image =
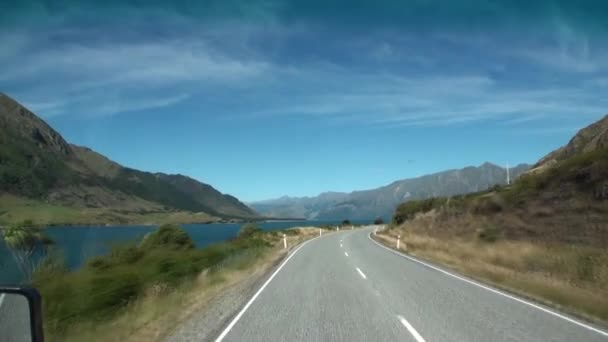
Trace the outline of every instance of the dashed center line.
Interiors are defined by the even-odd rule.
[[[367,279],[367,276],[357,267],[356,269],[363,279]]]
[[[346,254],[344,255],[348,257],[349,255],[347,252],[343,253]]]
[[[416,340],[418,342],[426,342],[424,339],[415,329],[403,316],[398,315],[397,317],[405,328],[409,331]]]

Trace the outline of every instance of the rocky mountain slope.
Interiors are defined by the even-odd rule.
[[[608,147],[608,114],[604,118],[581,130],[570,140],[568,144],[550,153],[535,164],[532,170],[540,170],[548,166],[554,165],[556,163],[581,154]]]
[[[40,200],[46,203],[56,204],[79,208],[106,208],[123,211],[144,212],[171,212],[178,211],[201,212],[222,218],[254,219],[259,217],[257,213],[234,197],[220,193],[211,186],[185,176],[146,172],[124,167],[102,155],[85,147],[71,145],[62,138],[60,134],[33,113],[8,96],[0,93],[0,195],[2,194]]]
[[[315,197],[294,198],[284,197],[279,199],[252,203],[250,205],[259,212],[267,216],[282,217],[304,217],[310,219],[328,220],[357,219],[372,219],[376,217],[390,218],[398,204],[408,200],[423,199],[438,196],[448,196],[473,192],[484,190],[496,184],[505,184],[507,179],[506,169],[490,163],[486,163],[478,167],[469,167],[458,170],[450,170],[416,178],[401,180],[376,189],[346,193],[325,193]],[[515,178],[528,169],[528,165],[522,164],[510,170],[512,178]]]
[[[568,144],[542,158],[533,170],[522,175],[512,186],[498,187],[491,190],[458,197],[429,199],[425,201],[406,202],[399,206],[394,217],[394,222],[398,224],[412,220],[421,213],[435,211],[435,215],[430,215],[434,229],[426,233],[469,235],[476,231],[515,240],[554,242],[592,246],[604,248],[608,247],[608,148],[606,144],[608,116],[582,130],[572,138]]]

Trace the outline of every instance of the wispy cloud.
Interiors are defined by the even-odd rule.
[[[169,24],[180,28],[176,34],[166,26],[158,36],[137,26],[120,31],[105,32],[103,25],[80,31],[69,26],[43,32],[23,31],[0,35],[0,44],[6,48],[0,54],[0,82],[42,116],[69,115],[99,116],[176,106],[190,98],[195,98],[203,105],[213,105],[213,114],[241,118],[312,116],[334,124],[361,124],[385,127],[444,125],[496,120],[512,126],[555,118],[596,114],[608,108],[608,100],[596,95],[608,91],[606,67],[602,59],[608,46],[599,44],[585,33],[561,19],[555,19],[546,32],[519,40],[504,32],[442,33],[420,36],[392,30],[371,30],[364,35],[354,35],[339,29],[329,32],[322,27],[301,23],[289,25],[276,20],[230,24],[196,23],[189,19],[173,17]]]

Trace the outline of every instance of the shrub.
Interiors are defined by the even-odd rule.
[[[124,246],[115,246],[110,252],[109,257],[109,261],[114,264],[132,264],[136,262],[142,258],[144,254],[143,250],[135,246],[122,245]]]
[[[400,225],[406,221],[414,218],[416,214],[421,213],[427,212],[440,207],[448,202],[448,199],[444,198],[429,198],[431,199],[421,200],[409,201],[399,205],[393,218],[393,224]]]
[[[85,288],[88,295],[82,299],[86,298],[83,309],[84,313],[90,315],[88,316],[103,318],[114,311],[124,306],[137,297],[143,288],[143,285],[138,275],[131,272],[112,272],[111,274],[96,276],[89,278]]]
[[[240,238],[248,238],[260,232],[261,232],[261,230],[256,224],[252,223],[245,223],[241,228],[238,234],[239,239]]]
[[[380,225],[384,224],[384,220],[381,218],[379,217],[375,219],[374,224],[376,225]]]
[[[497,241],[501,238],[502,234],[502,230],[499,228],[495,226],[486,226],[478,231],[477,235],[478,239],[484,242],[492,243]]]
[[[290,236],[294,236],[299,234],[298,230],[296,229],[285,229],[281,232],[284,233],[286,235]]]
[[[140,246],[146,250],[159,247],[175,249],[193,249],[195,246],[194,242],[188,234],[180,226],[172,224],[166,224],[161,226],[155,231],[146,235],[142,241]]]

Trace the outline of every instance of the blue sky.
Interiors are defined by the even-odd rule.
[[[147,2],[129,1],[18,1],[0,4],[0,89],[43,117],[70,142],[91,147],[123,165],[144,170],[186,174],[247,201],[277,197],[315,195],[324,191],[348,191],[377,187],[399,179],[491,161],[498,164],[532,162],[564,143],[579,129],[608,114],[608,5],[604,2],[541,1],[535,2],[469,1],[464,4],[427,1],[203,1]]]

